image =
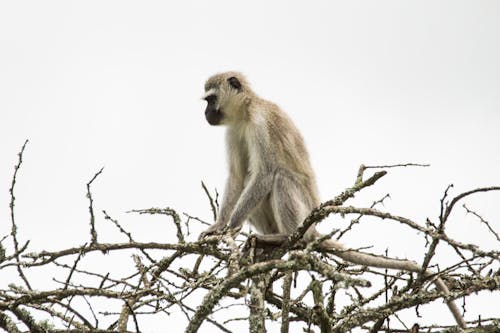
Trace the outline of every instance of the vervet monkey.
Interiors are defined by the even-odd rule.
[[[210,125],[227,125],[226,142],[229,167],[229,171],[220,212],[216,222],[202,233],[201,237],[221,232],[226,226],[232,229],[239,230],[247,218],[259,234],[258,241],[280,244],[284,242],[297,228],[320,202],[314,174],[302,136],[288,116],[275,104],[259,97],[253,92],[244,76],[237,72],[226,72],[214,75],[206,81],[204,98],[207,102],[205,117]],[[326,248],[339,251],[335,254],[348,262],[367,266],[415,272],[421,272],[421,268],[417,263],[407,260],[392,259],[349,250],[341,244],[333,240],[326,240],[320,245]],[[447,300],[447,304],[459,325],[465,327],[465,322],[453,301]],[[322,235],[312,225],[304,235],[305,241],[312,241]],[[436,278],[434,282],[438,290],[446,294],[450,291],[440,278]],[[434,274],[428,270],[427,275]]]

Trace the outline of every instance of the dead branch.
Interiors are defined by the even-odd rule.
[[[239,331],[244,320],[252,332],[264,332],[269,321],[281,321],[281,333],[295,331],[296,324],[306,331],[345,332],[358,328],[375,332],[443,332],[453,327],[444,323],[432,326],[424,326],[402,320],[398,314],[400,310],[417,307],[438,299],[467,297],[480,291],[498,292],[500,285],[499,252],[452,238],[446,233],[446,225],[452,218],[452,212],[457,203],[474,194],[499,190],[497,186],[478,188],[457,195],[448,201],[452,188],[448,188],[442,198],[438,221],[417,221],[377,209],[390,194],[373,201],[367,208],[345,205],[346,201],[387,174],[383,169],[364,179],[365,170],[428,165],[412,163],[376,166],[360,166],[353,186],[314,210],[284,246],[260,248],[254,239],[244,232],[236,237],[230,233],[211,236],[201,241],[189,233],[189,223],[204,224],[203,220],[184,213],[183,219],[173,208],[153,208],[130,211],[141,214],[167,215],[177,236],[177,243],[138,242],[126,226],[103,211],[103,219],[114,224],[118,233],[127,237],[125,242],[103,243],[98,231],[91,185],[102,172],[98,171],[86,185],[90,219],[90,242],[54,251],[31,249],[28,240],[21,246],[14,211],[16,182],[27,140],[19,154],[10,189],[11,245],[6,247],[0,239],[0,272],[13,270],[19,278],[0,286],[0,328],[10,333],[33,332],[147,332],[148,316],[165,316],[166,322],[175,315],[184,316],[186,332],[197,332],[202,325],[211,325],[210,329],[224,332]],[[319,248],[320,241],[305,245],[300,240],[309,226],[322,221],[331,214],[346,218],[355,215],[346,228],[340,231],[333,228],[325,237],[342,236],[351,232],[352,226],[365,217],[376,217],[389,223],[401,223],[429,241],[429,245],[421,258],[425,268],[439,263],[439,274],[451,287],[451,295],[447,296],[428,287],[429,277],[416,277],[406,272],[391,272],[348,264]],[[98,254],[111,260],[120,253],[126,253],[130,259],[126,275],[119,274],[110,266],[94,267],[88,258]],[[500,318],[479,319],[468,322],[475,332],[499,331]],[[457,254],[457,260],[447,267],[441,264],[435,250],[438,245],[451,247]],[[35,283],[36,279],[27,280],[36,269],[52,274],[56,288]],[[494,226],[464,204],[467,213],[473,214],[498,241]],[[202,182],[202,187],[209,199],[211,216],[216,220],[218,192],[214,200]],[[247,307],[248,315],[238,316],[232,309],[236,307]],[[339,294],[352,300],[346,304],[339,301]],[[104,312],[97,304],[110,303]]]

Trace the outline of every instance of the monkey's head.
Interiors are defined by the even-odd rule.
[[[217,125],[230,124],[240,119],[245,116],[245,108],[248,104],[250,91],[249,86],[245,78],[241,73],[235,72],[224,72],[212,76],[205,82],[205,93],[203,99],[207,101],[207,106],[205,112],[205,117],[210,125]]]

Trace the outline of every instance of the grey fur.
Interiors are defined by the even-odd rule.
[[[237,72],[227,72],[214,75],[208,79],[205,85],[205,91],[216,95],[218,103],[216,112],[222,116],[219,124],[227,126],[226,141],[229,168],[229,172],[220,213],[216,222],[204,232],[202,236],[220,232],[226,225],[234,229],[239,229],[246,219],[259,232],[261,241],[278,244],[288,237],[320,203],[314,173],[311,167],[307,150],[301,134],[286,114],[276,105],[259,97],[253,92],[244,76]],[[326,248],[335,250],[337,255],[346,261],[367,266],[416,272],[421,272],[421,267],[415,262],[377,256],[350,250],[334,240],[326,240],[321,244]],[[460,327],[466,327],[465,322],[453,301],[446,302]],[[312,225],[304,236],[307,242],[321,236]],[[449,294],[448,288],[439,277],[434,282],[441,292]],[[242,84],[236,90],[233,79]],[[426,275],[434,274],[429,270]]]

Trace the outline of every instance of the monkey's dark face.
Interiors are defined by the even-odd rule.
[[[205,117],[210,125],[215,125],[230,124],[235,118],[241,104],[240,98],[243,87],[239,79],[232,75],[227,78],[227,74],[220,74],[214,76],[208,80],[205,86],[205,96],[203,99],[208,103],[205,112]]]
[[[223,118],[223,113],[220,107],[218,107],[217,95],[213,94],[208,95],[204,98],[207,102],[207,106],[205,111],[205,115],[206,119],[210,125],[219,125],[221,122]]]

